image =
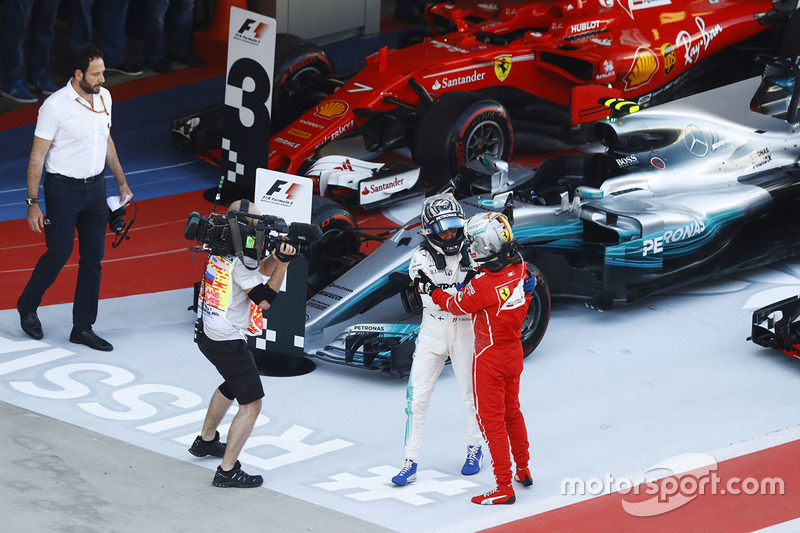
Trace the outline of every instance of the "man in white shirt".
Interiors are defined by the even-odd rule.
[[[73,76],[66,85],[47,98],[40,108],[27,173],[27,220],[31,230],[40,233],[44,230],[47,251],[42,255],[17,303],[21,326],[25,333],[37,340],[43,337],[42,327],[36,312],[47,289],[53,284],[72,252],[76,228],[78,232],[80,259],[73,309],[73,327],[69,341],[104,351],[112,351],[113,345],[93,332],[92,327],[96,320],[108,213],[104,170],[107,166],[117,182],[117,188],[123,203],[129,202],[133,196],[120,163],[110,132],[112,101],[109,91],[103,87],[105,67],[102,50],[89,44],[76,49],[71,56]],[[40,207],[38,192],[44,170],[45,215]]]

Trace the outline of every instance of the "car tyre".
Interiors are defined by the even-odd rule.
[[[422,167],[424,179],[433,187],[442,186],[459,173],[460,168],[467,162],[476,158],[483,153],[488,153],[500,159],[508,161],[513,151],[514,136],[508,113],[500,103],[471,92],[455,91],[443,94],[432,102],[424,114],[414,138],[413,155],[414,161]]]
[[[311,223],[320,227],[322,231],[322,237],[313,247],[309,261],[308,288],[310,295],[314,294],[336,279],[360,259],[360,240],[353,230],[358,230],[358,224],[354,216],[345,208],[333,200],[318,196],[312,196],[312,208]]]
[[[521,340],[523,348],[524,357],[528,357],[536,348],[543,338],[548,327],[551,310],[551,303],[549,287],[546,280],[538,269],[529,263],[527,264],[529,276],[535,276],[540,280],[536,285],[528,309],[522,329]]]
[[[281,32],[276,38],[275,65],[274,69],[273,86],[272,119],[271,123],[273,135],[290,124],[317,102],[320,98],[311,98],[306,94],[292,94],[286,88],[288,83],[301,80],[305,77],[318,75],[329,76],[335,72],[332,62],[326,52],[319,46],[298,36]]]

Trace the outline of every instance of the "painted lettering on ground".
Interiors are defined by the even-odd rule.
[[[69,362],[60,360],[75,356],[75,352],[50,346],[40,341],[13,341],[0,336],[0,354],[12,354],[37,349],[41,351],[0,362],[0,376],[10,376],[20,371],[35,369],[36,377],[26,380],[6,379],[8,385],[20,394],[57,402],[72,401],[77,409],[103,420],[118,422],[142,421],[135,429],[151,435],[173,432],[184,427],[189,432],[172,440],[186,446],[193,441],[204,418],[207,402],[197,393],[176,385],[164,383],[137,383],[137,373],[118,365],[90,362]],[[279,434],[269,434],[270,418],[259,414],[255,427],[240,457],[243,462],[265,470],[270,470],[311,459],[352,446],[352,442],[337,438],[320,441],[320,436],[311,438],[315,430],[294,424]],[[166,418],[160,414],[168,410],[174,413],[176,407],[186,411]],[[226,436],[230,423],[219,425],[220,434]],[[98,390],[106,391],[110,388],[114,391],[97,400]],[[93,396],[95,401],[78,401]],[[235,409],[225,418],[232,420]],[[306,441],[310,439],[318,442],[312,444]]]

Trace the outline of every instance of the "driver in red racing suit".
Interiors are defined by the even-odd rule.
[[[494,474],[497,486],[488,492],[471,499],[478,504],[513,504],[516,498],[511,482],[512,470],[509,442],[516,466],[514,479],[524,486],[530,486],[533,482],[528,468],[529,446],[527,431],[519,401],[519,383],[523,365],[523,350],[520,338],[522,326],[531,296],[526,290],[526,264],[519,253],[508,221],[502,214],[493,212],[475,215],[468,220],[465,229],[466,236],[470,243],[470,255],[480,265],[477,274],[454,296],[438,288],[421,270],[415,280],[419,292],[430,294],[437,305],[455,315],[472,314],[475,337],[475,355],[473,365],[474,396],[479,424],[491,455]]]

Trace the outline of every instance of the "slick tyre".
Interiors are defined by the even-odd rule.
[[[281,33],[276,36],[276,46],[273,85],[272,119],[271,126],[273,135],[287,126],[327,95],[316,95],[308,87],[304,87],[303,81],[317,76],[330,77],[334,71],[333,65],[329,57],[322,48],[296,35]]]
[[[551,310],[551,301],[549,288],[547,282],[537,268],[530,264],[527,264],[529,275],[538,277],[541,281],[536,285],[521,332],[521,340],[523,348],[524,357],[528,357],[535,349],[539,344],[544,336],[548,326]]]
[[[481,154],[488,153],[503,160],[508,160],[513,152],[514,136],[508,113],[502,105],[495,101],[471,92],[456,91],[443,94],[432,102],[424,114],[414,138],[413,157],[415,162],[423,168],[424,180],[433,187],[441,186],[457,175],[461,167],[467,162],[477,158]]]
[[[312,208],[311,223],[320,227],[323,233],[321,239],[314,245],[309,262],[308,287],[309,295],[316,293],[342,274],[359,259],[360,240],[353,230],[358,230],[358,224],[354,216],[345,208],[333,200],[315,195],[312,199]]]

